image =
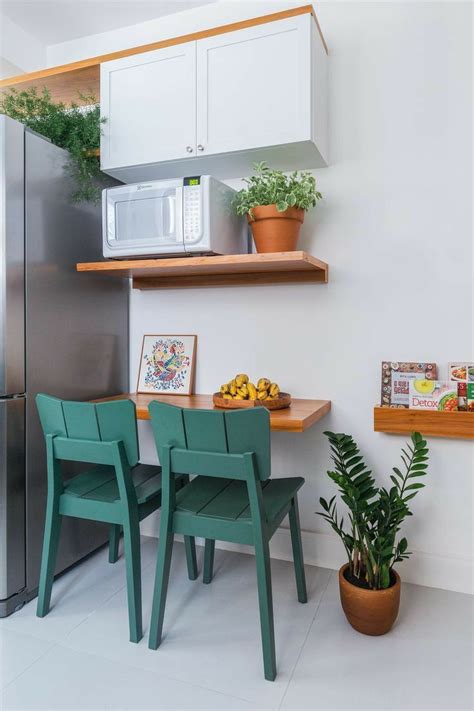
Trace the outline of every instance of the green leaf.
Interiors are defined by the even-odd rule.
[[[288,205],[286,201],[280,201],[276,203],[276,207],[278,212],[283,212],[287,210],[288,209]]]
[[[364,463],[360,463],[355,466],[349,471],[348,470],[348,475],[352,478],[358,474],[366,469],[366,467]]]

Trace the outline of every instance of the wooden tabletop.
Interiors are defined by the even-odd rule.
[[[290,407],[285,409],[270,412],[271,429],[275,431],[302,432],[306,430],[330,411],[331,402],[327,400],[294,399]],[[125,399],[130,399],[135,403],[137,410],[137,419],[150,420],[148,406],[151,401],[156,400],[187,408],[218,409],[213,406],[212,395],[196,395],[184,396],[128,393],[96,400],[96,402]]]

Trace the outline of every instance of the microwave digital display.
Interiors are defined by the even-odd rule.
[[[185,177],[183,180],[183,185],[186,186],[196,186],[200,185],[200,176],[195,176],[191,177]]]

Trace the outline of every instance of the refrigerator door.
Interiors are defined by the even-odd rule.
[[[20,592],[26,586],[25,569],[25,461],[24,436],[25,397],[0,400],[0,608],[8,607],[8,599]]]
[[[0,119],[0,397],[24,393],[25,389],[24,273],[24,129],[22,125],[1,114]]]
[[[26,257],[26,341],[27,349],[26,372],[27,402],[26,410],[27,474],[27,584],[29,597],[34,596],[38,585],[47,489],[45,444],[35,403],[36,393],[43,392],[66,399],[85,400],[126,391],[128,384],[128,284],[125,280],[105,279],[77,273],[76,262],[101,260],[102,255],[101,206],[71,203],[71,195],[75,186],[67,170],[68,154],[35,134],[25,131]],[[58,574],[107,541],[108,527],[103,524],[65,517],[62,524],[56,570]],[[62,466],[65,479],[78,471],[71,466]]]

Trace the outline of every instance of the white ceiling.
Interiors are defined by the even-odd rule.
[[[0,0],[0,8],[2,12],[23,29],[46,45],[54,44],[89,35],[116,29],[215,2],[217,0]]]

